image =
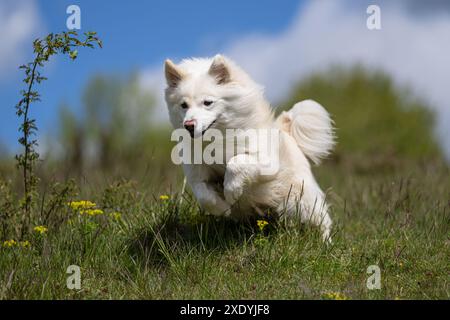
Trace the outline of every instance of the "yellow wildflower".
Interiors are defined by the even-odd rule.
[[[117,212],[115,212],[111,214],[112,218],[117,221],[121,220],[121,213]]]
[[[24,248],[29,248],[31,245],[31,243],[27,240],[25,241],[20,242],[20,246]]]
[[[82,210],[91,209],[95,207],[96,205],[96,203],[86,200],[82,200],[78,201],[73,201],[68,204],[73,210]]]
[[[169,200],[169,196],[167,195],[160,195],[159,199],[164,201]]]
[[[257,226],[259,227],[260,231],[264,231],[263,230],[268,224],[268,222],[264,220],[257,220]]]
[[[32,229],[41,235],[45,234],[48,230],[45,226],[37,226]]]
[[[12,247],[17,245],[17,242],[15,240],[11,239],[12,240],[7,240],[3,242],[3,246],[6,247]]]
[[[86,214],[90,216],[94,216],[103,214],[104,212],[103,210],[99,209],[88,209],[86,210],[82,210],[81,209],[80,214]]]
[[[344,294],[337,292],[328,292],[323,295],[325,299],[336,300],[348,300],[348,299]]]

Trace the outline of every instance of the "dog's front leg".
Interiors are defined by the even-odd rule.
[[[231,213],[230,206],[219,194],[214,188],[214,187],[206,182],[194,182],[191,186],[194,194],[201,207],[208,212],[214,215],[220,216],[223,215],[227,216]]]
[[[226,201],[231,205],[232,205],[240,198],[244,191],[244,187],[258,182],[271,180],[275,174],[265,174],[264,167],[258,160],[257,155],[244,154],[240,154],[233,157],[228,161],[224,178],[224,196]]]

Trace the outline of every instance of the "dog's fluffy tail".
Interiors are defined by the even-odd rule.
[[[335,144],[335,139],[333,123],[327,111],[318,103],[312,100],[305,100],[295,104],[289,111],[283,112],[277,119],[277,123],[280,128],[290,134],[295,140],[302,151],[313,163],[317,164],[331,152]]]

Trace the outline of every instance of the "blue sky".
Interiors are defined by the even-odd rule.
[[[66,58],[56,57],[43,72],[50,78],[39,87],[43,101],[33,106],[34,115],[42,132],[50,132],[57,118],[58,105],[64,101],[75,109],[80,105],[80,94],[89,77],[96,72],[125,74],[161,63],[167,56],[175,59],[188,56],[205,55],[212,55],[219,51],[230,41],[241,34],[263,33],[268,34],[279,32],[289,24],[300,5],[299,1],[287,1],[279,2],[263,0],[257,1],[126,1],[45,1],[24,1],[21,6],[33,6],[38,21],[31,31],[29,41],[21,46],[20,51],[21,61],[12,60],[18,65],[31,59],[31,39],[49,32],[58,32],[66,29],[66,8],[72,4],[80,5],[81,11],[82,31],[96,30],[103,41],[105,47],[101,50],[81,50],[77,62],[71,62]],[[20,71],[10,66],[1,70],[0,83],[0,101],[2,107],[0,121],[0,143],[13,148],[16,144],[18,122],[13,108],[18,98],[19,91],[22,87]],[[13,14],[14,0],[8,4],[3,4],[3,15]]]
[[[132,1],[1,0],[0,5],[0,84],[0,153],[4,144],[12,151],[17,147],[17,121],[14,109],[19,91],[23,86],[17,66],[31,59],[31,42],[35,37],[64,30],[67,18],[66,7],[72,3],[81,7],[82,31],[96,30],[105,43],[102,50],[81,50],[76,63],[57,56],[43,72],[50,78],[40,86],[43,102],[33,106],[33,113],[43,134],[55,134],[58,116],[58,106],[64,101],[76,111],[81,106],[80,95],[89,78],[97,73],[126,75],[137,71],[144,89],[155,93],[157,100],[156,114],[152,118],[162,121],[167,121],[167,112],[162,97],[164,82],[162,67],[164,59],[168,57],[176,61],[189,56],[211,56],[220,52],[232,58],[248,72],[254,79],[265,87],[268,99],[274,105],[286,98],[293,84],[314,72],[321,71],[332,65],[352,66],[356,63],[388,73],[399,87],[409,87],[414,95],[427,101],[437,116],[436,133],[450,160],[450,100],[448,86],[450,82],[450,2],[441,0],[357,1],[346,0],[261,1]],[[369,30],[366,25],[367,5],[378,3],[381,13],[381,30]]]

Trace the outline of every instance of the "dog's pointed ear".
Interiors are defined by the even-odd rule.
[[[230,73],[226,62],[223,56],[217,54],[214,58],[209,70],[208,74],[215,78],[218,84],[225,84],[231,81]]]
[[[166,60],[165,61],[165,74],[167,85],[170,87],[177,87],[180,81],[183,79],[184,75],[182,71],[169,59],[168,59]]]

